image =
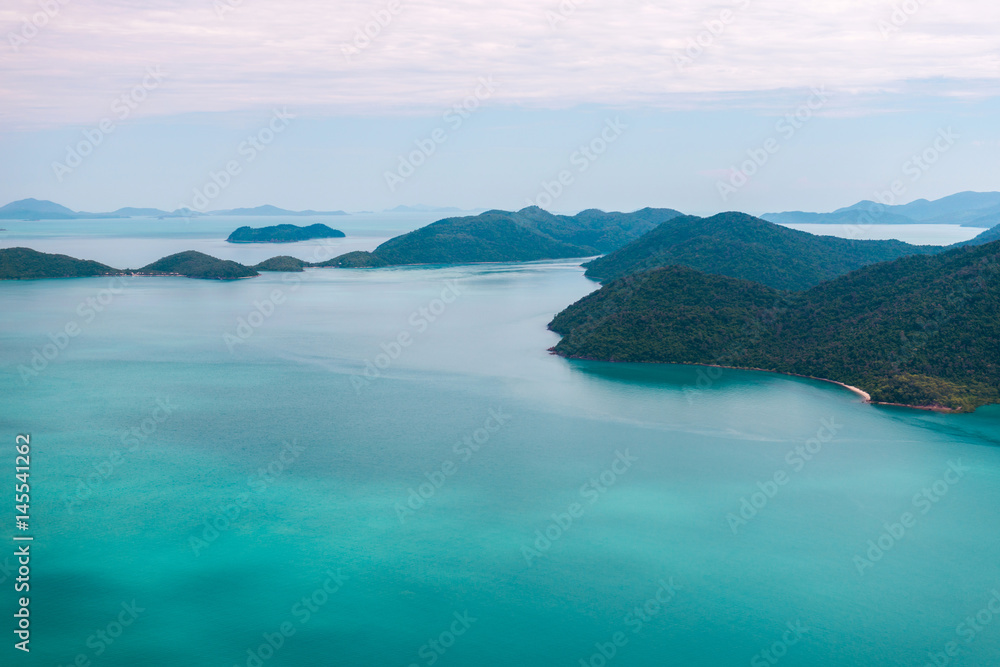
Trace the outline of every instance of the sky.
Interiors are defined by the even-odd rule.
[[[785,0],[622,2],[519,0],[298,0],[292,4],[257,0],[4,0],[0,16],[0,203],[28,197],[49,199],[78,210],[104,211],[126,206],[214,209],[270,204],[293,209],[380,210],[402,204],[514,209],[533,204],[558,212],[667,206],[684,212],[830,210],[875,197],[901,182],[900,203],[968,190],[1000,190],[1000,46],[1000,4],[984,0],[831,0],[809,3]]]

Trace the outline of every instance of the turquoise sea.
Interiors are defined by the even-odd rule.
[[[14,650],[14,498],[8,487],[0,561],[0,664],[134,666],[667,666],[996,666],[1000,660],[1000,407],[960,416],[868,405],[834,384],[760,373],[673,366],[616,365],[567,361],[546,352],[558,339],[544,327],[557,311],[596,288],[574,260],[525,264],[376,270],[313,270],[226,283],[175,278],[95,279],[0,282],[0,440],[6,443],[0,477],[13,486],[15,435],[31,435],[31,654]],[[0,242],[126,265],[190,247],[245,261],[284,253],[307,258],[317,245],[224,247],[232,220],[135,231],[117,222],[14,223]],[[362,248],[430,220],[370,217],[348,242]]]

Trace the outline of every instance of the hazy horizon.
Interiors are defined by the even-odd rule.
[[[230,165],[237,170],[207,208],[221,209],[271,204],[287,209],[380,210],[412,204],[516,210],[533,203],[554,211],[670,207],[687,212],[833,210],[873,196],[901,178],[906,186],[900,200],[936,199],[960,191],[996,191],[1000,130],[996,125],[1000,60],[995,48],[1000,7],[980,2],[916,5],[912,12],[880,0],[842,1],[811,7],[785,1],[675,2],[669,7],[631,1],[610,11],[588,2],[455,3],[446,8],[422,1],[340,2],[333,22],[326,3],[300,2],[292,10],[235,0],[175,0],[153,7],[142,3],[53,0],[44,11],[32,0],[15,0],[0,10],[4,107],[0,112],[0,200],[47,199],[84,212],[138,205],[173,210],[189,203]],[[951,137],[946,151],[932,149],[942,132]],[[914,166],[930,150],[934,162]]]

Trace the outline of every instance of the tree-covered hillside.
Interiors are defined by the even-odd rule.
[[[226,240],[231,243],[286,243],[323,238],[344,238],[345,234],[324,224],[319,223],[307,226],[300,226],[289,224],[283,224],[259,228],[244,226],[235,230]]]
[[[517,212],[493,210],[478,215],[445,219],[387,241],[370,253],[354,253],[326,262],[320,266],[351,267],[369,267],[395,265],[533,261],[538,260],[592,256],[611,251],[653,229],[659,224],[682,214],[670,209],[644,209],[631,213],[609,213],[593,210],[584,211],[574,216],[553,215],[537,207],[529,207]]]
[[[941,254],[914,256],[868,266],[800,293],[785,292],[744,280],[712,275],[677,266],[656,269],[614,281],[558,314],[549,327],[565,336],[554,351],[565,356],[612,361],[694,363],[772,370],[841,381],[869,392],[874,401],[965,410],[1000,401],[1000,241],[985,245],[955,249]]]
[[[23,279],[87,277],[122,274],[120,270],[94,261],[77,259],[66,255],[43,253],[27,248],[19,248],[0,249],[0,280]]]
[[[898,241],[865,241],[815,235],[783,227],[746,214],[731,212],[705,218],[686,216],[673,219],[618,250],[587,264],[586,276],[605,282],[630,274],[668,265],[681,265],[708,273],[750,280],[778,289],[795,290],[805,289],[866,265],[914,254],[937,252],[941,248],[933,246],[915,246]]]
[[[256,276],[260,274],[255,270],[233,261],[220,259],[195,251],[186,251],[165,257],[138,270],[138,274],[149,275],[178,275],[193,278],[229,280]]]

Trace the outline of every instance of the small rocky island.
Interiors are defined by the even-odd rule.
[[[300,226],[289,224],[283,224],[259,228],[244,226],[237,229],[227,238],[227,242],[234,243],[287,243],[324,238],[342,238],[346,236],[342,231],[334,229],[322,223],[318,223],[307,226]]]

